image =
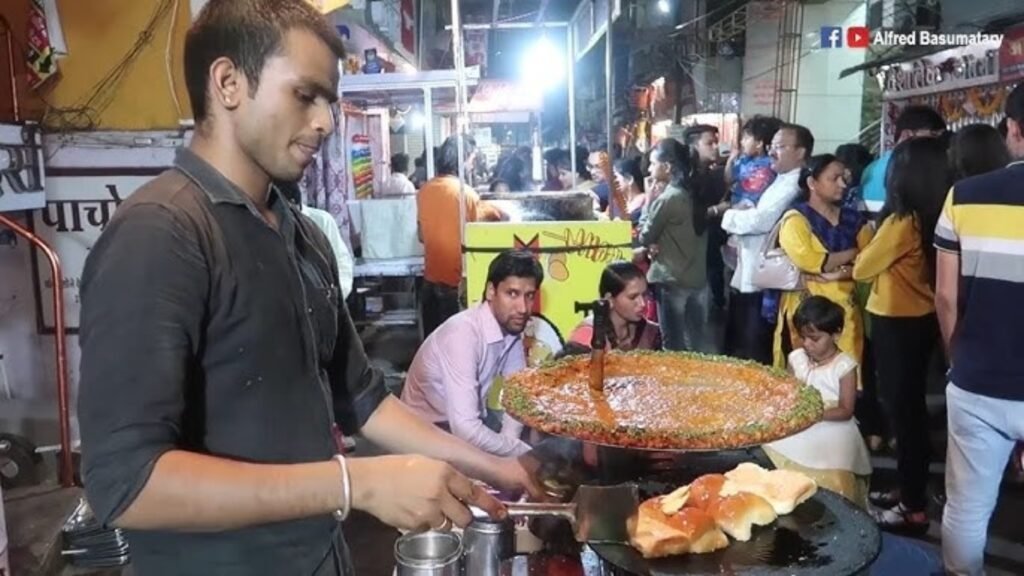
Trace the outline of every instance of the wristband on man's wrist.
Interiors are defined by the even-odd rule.
[[[352,501],[351,480],[345,457],[340,454],[336,454],[333,459],[338,463],[342,473],[343,501],[342,507],[333,512],[334,518],[339,522],[345,521],[351,510]]]

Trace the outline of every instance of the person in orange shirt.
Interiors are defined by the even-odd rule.
[[[460,186],[464,197],[466,222],[483,221],[497,221],[507,218],[499,209],[481,201],[474,189],[459,180],[458,137],[452,136],[445,140],[437,156],[436,177],[424,184],[417,196],[418,230],[419,237],[424,246],[424,282],[421,301],[424,338],[460,309],[459,285],[462,279],[462,261],[459,206]],[[476,143],[471,137],[463,136],[464,165],[472,166],[476,153]]]

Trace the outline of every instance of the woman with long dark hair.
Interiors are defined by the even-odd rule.
[[[802,173],[800,181],[801,197],[795,207],[783,215],[779,236],[779,244],[796,267],[806,275],[805,287],[801,290],[783,292],[779,304],[774,356],[775,366],[784,368],[789,352],[801,346],[800,335],[793,322],[793,316],[800,303],[809,295],[823,296],[841,305],[845,314],[844,328],[838,342],[840,349],[861,364],[863,345],[863,317],[855,298],[855,283],[852,278],[852,264],[857,254],[871,239],[872,228],[860,212],[843,206],[846,167],[831,153],[811,157]]]
[[[613,163],[614,177],[627,200],[627,208],[632,226],[633,248],[640,248],[638,238],[640,230],[640,223],[651,203],[651,197],[646,188],[646,174],[642,167],[647,159],[640,157],[622,158]],[[647,308],[644,317],[653,322],[657,321],[657,314],[656,295],[652,287],[648,286]],[[650,261],[646,255],[642,255],[633,260],[645,276],[650,268]]]
[[[846,167],[845,179],[847,187],[843,205],[866,212],[861,185],[862,175],[867,166],[874,162],[874,156],[868,148],[859,143],[841,144],[836,148],[835,155]]]
[[[600,279],[599,292],[600,297],[609,303],[609,314],[606,329],[609,349],[629,351],[638,349],[656,350],[661,348],[661,333],[657,324],[647,321],[644,315],[648,284],[643,271],[637,265],[630,262],[619,261],[609,264],[604,270]],[[569,341],[586,347],[590,346],[594,328],[594,317],[590,316],[575,328],[570,336]]]
[[[634,226],[638,226],[643,209],[647,202],[647,196],[645,192],[644,174],[638,158],[621,158],[614,163],[614,176],[620,189],[625,195],[629,217]]]
[[[980,123],[966,126],[957,131],[952,137],[949,153],[949,159],[952,166],[954,181],[986,173],[1003,168],[1010,163],[1011,158],[1004,139],[997,129],[989,125]]]
[[[653,150],[650,157],[650,171],[654,180],[664,184],[665,190],[649,205],[647,215],[641,224],[638,239],[639,244],[647,249],[652,261],[647,279],[656,287],[659,323],[662,328],[665,347],[670,350],[691,350],[708,352],[711,339],[707,335],[707,310],[706,236],[703,229],[698,230],[694,195],[689,182],[692,172],[689,149],[674,139],[663,139]]]
[[[526,166],[518,156],[513,155],[507,158],[498,171],[496,179],[506,183],[510,192],[522,192],[527,190]]]
[[[855,280],[874,281],[866,307],[870,315],[879,386],[895,430],[899,492],[872,494],[873,502],[886,508],[876,518],[883,527],[924,534],[929,525],[926,513],[929,446],[926,388],[929,365],[939,341],[939,329],[934,305],[935,253],[933,234],[948,190],[952,182],[945,149],[939,139],[917,138],[900,143],[893,152],[887,174],[887,199],[879,218],[880,225],[874,238],[857,257],[853,272]]]

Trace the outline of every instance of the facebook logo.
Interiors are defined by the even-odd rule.
[[[842,29],[839,27],[833,27],[823,26],[821,29],[821,48],[841,48],[843,44],[842,37]]]

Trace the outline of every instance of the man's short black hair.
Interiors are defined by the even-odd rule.
[[[404,153],[396,153],[391,158],[391,169],[392,173],[398,173],[405,174],[408,172],[409,162],[409,156]]]
[[[815,140],[811,131],[803,125],[786,123],[782,125],[778,130],[788,130],[794,133],[796,140],[796,146],[805,149],[805,158],[810,158],[813,154]]]
[[[1024,129],[1024,82],[1016,86],[1010,93],[1005,102],[1005,113],[1007,117],[1013,120]]]
[[[538,290],[544,278],[543,269],[533,253],[525,250],[512,249],[499,253],[489,265],[487,277],[487,284],[492,285],[496,288],[503,281],[511,277],[524,278],[531,278],[535,280]]]
[[[344,59],[344,48],[340,37],[318,10],[304,0],[210,0],[201,11],[187,33],[184,50],[184,68],[186,84],[195,121],[199,124],[208,117],[208,80],[210,67],[216,59],[227,57],[245,74],[251,89],[250,97],[257,90],[261,74],[267,60],[280,49],[285,33],[297,27],[316,34],[340,59]]]
[[[692,145],[697,142],[704,133],[710,132],[715,134],[719,133],[719,129],[713,125],[705,124],[696,124],[685,129],[683,135],[683,144]]]
[[[910,105],[903,109],[897,118],[895,126],[895,132],[897,139],[903,132],[908,130],[912,132],[920,130],[928,130],[934,132],[942,132],[946,130],[946,124],[943,118],[934,108],[924,105]]]
[[[833,335],[842,333],[845,321],[845,312],[841,306],[828,298],[821,296],[810,296],[801,302],[793,316],[793,323],[798,332],[808,327]]]

